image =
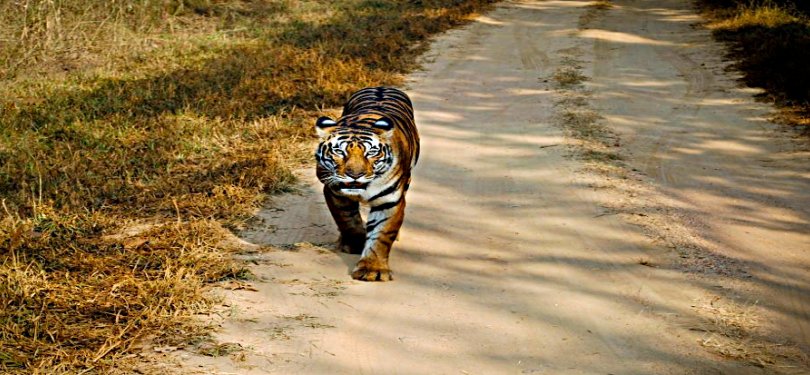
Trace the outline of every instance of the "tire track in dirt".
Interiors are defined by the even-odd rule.
[[[713,299],[721,299],[757,317],[763,326],[750,325],[736,356],[769,365],[783,355],[789,357],[790,366],[806,366],[801,359],[808,350],[808,279],[797,274],[808,265],[807,254],[798,249],[810,245],[807,208],[810,198],[803,186],[808,186],[807,168],[798,162],[803,156],[765,120],[770,109],[754,102],[749,91],[737,87],[717,52],[721,49],[704,30],[692,25],[699,20],[687,2],[665,1],[654,4],[635,1],[616,1],[614,9],[606,16],[591,23],[595,66],[593,83],[597,106],[605,108],[606,125],[620,132],[626,153],[631,155],[627,168],[638,167],[655,190],[647,192],[646,203],[637,203],[625,211],[643,213],[643,217],[634,219],[652,235],[660,237],[679,253],[687,270],[702,275],[702,282],[717,284],[719,289]],[[781,160],[779,169],[761,168],[760,160]],[[775,243],[789,250],[774,259],[771,254]],[[728,347],[712,347],[720,352]],[[799,264],[782,263],[789,260]]]

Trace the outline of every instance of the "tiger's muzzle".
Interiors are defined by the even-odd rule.
[[[366,182],[354,181],[352,182],[342,182],[338,183],[338,188],[341,189],[366,189],[370,182]]]

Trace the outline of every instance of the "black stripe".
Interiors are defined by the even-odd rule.
[[[402,197],[400,197],[397,201],[393,202],[385,203],[381,205],[377,206],[373,206],[369,212],[373,212],[385,210],[396,206],[402,201]]]
[[[397,89],[385,87],[368,87],[360,90],[351,95],[351,96],[344,106],[341,117],[351,114],[367,113],[375,110],[389,113],[393,111],[412,118],[413,106],[411,101],[407,94]]]
[[[398,179],[395,183],[379,193],[372,197],[368,199],[368,202],[371,202],[381,197],[389,194],[392,193],[397,190],[400,183],[401,179]]]
[[[399,230],[399,228],[395,228],[384,232],[382,233],[381,234],[387,237],[390,236],[395,236],[391,239],[394,240],[395,240]]]
[[[371,233],[376,227],[382,223],[386,222],[389,218],[383,218],[378,220],[370,222],[367,223],[366,228],[367,233]]]

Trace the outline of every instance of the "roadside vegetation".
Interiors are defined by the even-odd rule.
[[[294,179],[291,171],[308,158],[312,119],[321,111],[341,105],[349,93],[363,86],[401,83],[401,74],[411,69],[428,36],[463,23],[493,0],[352,1],[348,0],[273,1],[203,0],[135,1],[24,0],[0,2],[0,142],[0,366],[2,373],[66,373],[126,371],[136,362],[135,346],[146,338],[155,345],[179,345],[202,341],[208,329],[190,317],[208,311],[214,302],[204,290],[217,281],[250,277],[238,263],[231,260],[230,230],[242,226],[268,194],[289,189]]]
[[[698,0],[703,12],[710,20],[709,27],[717,38],[727,43],[730,47],[730,55],[736,62],[736,67],[743,73],[746,85],[763,88],[765,92],[762,97],[777,104],[782,110],[779,120],[795,127],[806,135],[810,135],[810,66],[810,2],[798,0]]]

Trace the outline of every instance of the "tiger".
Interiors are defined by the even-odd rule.
[[[319,141],[315,154],[316,162],[316,174],[323,187],[325,201],[340,233],[337,246],[339,251],[362,255],[350,275],[354,279],[364,281],[391,281],[393,277],[389,264],[389,253],[404,220],[405,196],[411,184],[411,173],[419,158],[419,137],[414,119],[412,102],[406,93],[398,89],[387,87],[367,87],[353,93],[345,104],[341,116],[336,120],[323,116],[317,119],[315,126]],[[370,206],[367,222],[363,223],[359,209],[361,203]]]

